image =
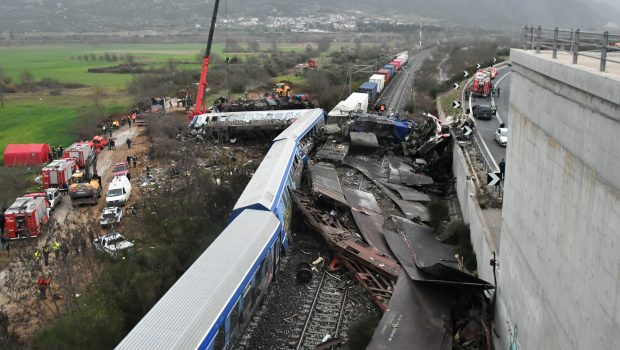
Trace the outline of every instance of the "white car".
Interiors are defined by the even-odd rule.
[[[120,223],[122,218],[123,214],[122,208],[118,207],[105,207],[100,217],[100,225],[103,227],[112,225]]]
[[[508,129],[506,128],[498,128],[495,133],[495,139],[497,143],[501,146],[506,147],[508,138]]]
[[[111,232],[111,233],[99,238],[95,239],[94,242],[95,248],[101,251],[109,254],[114,257],[118,257],[125,253],[134,250],[134,244],[126,240],[124,236],[117,232]]]
[[[106,204],[108,207],[115,206],[121,207],[125,205],[131,195],[132,189],[131,183],[125,174],[120,176],[115,176],[108,187],[108,191],[106,197]]]
[[[49,206],[49,208],[53,210],[57,205],[61,202],[62,198],[60,191],[56,188],[49,188],[46,190],[46,194],[45,196],[48,202]]]

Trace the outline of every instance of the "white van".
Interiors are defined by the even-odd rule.
[[[131,184],[129,180],[126,175],[115,176],[108,187],[108,191],[106,197],[106,206],[115,206],[119,207],[124,206],[127,202],[131,194],[132,188]]]

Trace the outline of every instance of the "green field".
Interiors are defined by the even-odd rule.
[[[127,110],[130,102],[124,91],[126,85],[132,78],[131,74],[88,73],[89,68],[112,66],[117,65],[123,61],[114,62],[77,60],[77,56],[94,54],[98,58],[106,53],[120,55],[133,55],[136,61],[155,67],[161,66],[171,59],[197,63],[184,65],[185,69],[201,69],[197,57],[204,45],[197,44],[113,44],[97,45],[60,44],[51,46],[24,46],[0,47],[0,65],[5,75],[13,79],[13,83],[19,83],[20,75],[23,71],[30,71],[38,81],[43,78],[53,78],[63,82],[81,83],[89,87],[71,90],[64,89],[61,96],[50,96],[48,90],[30,94],[26,93],[4,94],[4,108],[0,108],[0,162],[6,145],[10,143],[45,143],[67,145],[74,141],[72,134],[72,127],[78,120],[80,112],[92,105],[88,95],[92,86],[101,87],[109,97],[104,101],[108,112]],[[215,45],[214,52],[221,52],[224,45]]]
[[[155,67],[162,65],[171,59],[182,61],[197,61],[197,57],[203,48],[202,44],[105,44],[99,45],[59,44],[52,46],[24,46],[0,47],[0,64],[6,75],[12,77],[14,81],[19,81],[20,72],[27,71],[32,73],[37,80],[44,78],[55,78],[62,82],[76,82],[91,86],[99,86],[109,89],[122,89],[131,78],[131,74],[88,73],[89,68],[116,66],[124,61],[110,62],[77,60],[78,56],[93,54],[98,58],[106,53],[120,55],[133,55],[137,61]],[[223,45],[215,45],[214,52],[221,52]],[[194,68],[200,69],[200,64],[196,63]]]

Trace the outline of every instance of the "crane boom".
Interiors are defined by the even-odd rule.
[[[202,67],[194,110],[191,116],[202,114],[206,112],[206,108],[204,105],[205,100],[204,96],[207,86],[207,81],[208,67],[210,58],[210,54],[215,27],[217,17],[217,13],[219,5],[219,0],[215,0],[213,14],[210,26],[209,34],[205,51],[205,54],[203,58]]]

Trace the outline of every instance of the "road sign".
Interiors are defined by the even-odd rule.
[[[461,108],[461,103],[455,100],[454,102],[453,100],[453,107],[457,109]]]
[[[464,77],[467,78],[469,74],[467,71],[464,71]]]
[[[455,90],[459,89],[460,85],[459,84],[455,82],[453,85]]]
[[[464,128],[464,134],[462,135],[467,136],[468,136],[472,133],[472,129],[469,126],[465,125]]]
[[[501,173],[499,172],[490,172],[492,173],[487,173],[487,184],[491,186],[497,185],[500,181],[500,177]]]
[[[478,69],[482,68],[481,67],[481,66],[478,62],[476,65],[477,70]]]

